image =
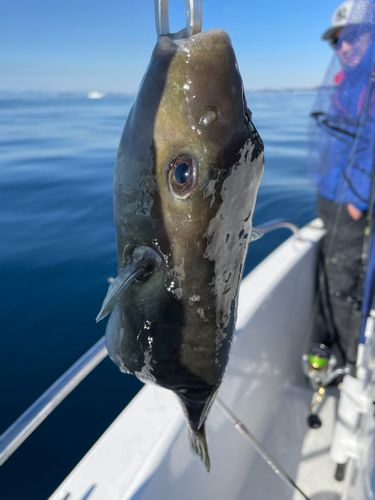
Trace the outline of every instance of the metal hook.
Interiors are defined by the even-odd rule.
[[[186,25],[185,38],[193,36],[201,31],[202,23],[202,0],[185,0],[186,18]],[[155,10],[155,18],[157,34],[158,36],[170,33],[169,24],[169,0],[154,0]]]

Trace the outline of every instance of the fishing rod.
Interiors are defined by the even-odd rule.
[[[294,491],[296,491],[306,500],[311,500],[306,495],[296,484],[290,476],[260,443],[244,424],[228,407],[217,395],[216,400],[220,409],[225,416],[240,434],[248,440],[256,451],[265,461],[271,468],[283,481],[286,485]]]
[[[352,326],[352,330],[354,333],[351,338],[348,349],[348,359],[356,360],[357,356],[358,346],[360,342],[363,328],[363,316],[364,318],[363,301],[364,295],[366,291],[366,280],[368,268],[368,264],[372,241],[374,233],[374,212],[375,190],[375,147],[373,147],[373,153],[372,172],[369,204],[366,216],[366,222],[364,231],[363,248],[361,258],[361,266],[359,278],[357,286],[355,301],[353,305]],[[375,71],[373,70],[371,75],[369,87],[367,94],[367,102],[368,104],[375,88]],[[356,375],[355,361],[349,364],[354,377]]]

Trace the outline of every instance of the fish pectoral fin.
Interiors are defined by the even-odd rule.
[[[96,322],[100,321],[108,315],[113,309],[124,291],[137,279],[152,273],[161,264],[161,259],[157,252],[149,247],[143,246],[139,246],[134,249],[132,256],[133,260],[129,265],[122,269],[118,275],[110,285],[100,311],[96,318]]]
[[[251,231],[251,235],[250,242],[255,241],[259,239],[264,236],[264,232],[261,229],[253,227]]]

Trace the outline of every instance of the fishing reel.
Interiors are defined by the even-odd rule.
[[[317,414],[317,410],[321,405],[326,395],[326,388],[336,377],[349,373],[350,369],[346,367],[340,367],[336,368],[337,364],[337,359],[333,352],[328,347],[323,344],[314,344],[308,344],[307,352],[302,355],[302,368],[304,373],[310,382],[313,388],[317,393],[316,399],[311,405],[309,409],[310,413],[307,419],[309,427],[316,429],[322,426],[322,422]]]

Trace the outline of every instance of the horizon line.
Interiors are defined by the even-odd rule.
[[[137,91],[126,92],[118,91],[83,90],[60,90],[26,89],[20,90],[0,89],[0,99],[3,94],[13,95],[32,94],[41,94],[52,95],[57,97],[72,96],[83,96],[87,97],[91,94],[98,94],[102,97],[118,96],[129,97],[136,97]],[[306,92],[313,92],[318,90],[319,86],[314,86],[310,87],[267,87],[256,89],[245,89],[245,93],[275,93]]]

